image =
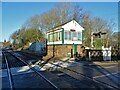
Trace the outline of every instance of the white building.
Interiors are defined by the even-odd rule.
[[[59,50],[60,48],[64,50],[65,50],[65,48],[67,53],[71,53],[75,54],[77,53],[75,52],[80,53],[80,49],[82,44],[82,35],[84,28],[79,25],[75,20],[71,20],[67,22],[62,24],[62,25],[57,26],[52,29],[48,31],[47,30],[47,34],[48,44],[47,42],[48,46],[48,50],[51,46],[55,45],[53,46],[57,46],[55,47],[58,48],[58,52],[59,52],[58,54],[62,52],[65,53],[61,50]]]

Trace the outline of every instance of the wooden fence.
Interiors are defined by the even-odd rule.
[[[103,51],[105,50],[96,50],[86,49],[85,56],[84,58],[88,59],[86,60],[99,61],[104,61],[103,56]],[[111,50],[111,60],[120,60],[120,50]]]

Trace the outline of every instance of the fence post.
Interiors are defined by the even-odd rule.
[[[89,49],[88,53],[89,57],[89,61],[91,61],[91,53]]]

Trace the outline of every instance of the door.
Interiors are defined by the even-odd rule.
[[[77,45],[74,45],[73,48],[73,54],[75,55],[77,51]]]

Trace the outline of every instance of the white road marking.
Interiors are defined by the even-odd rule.
[[[117,65],[112,65],[106,66],[98,65],[100,66],[104,68],[111,68],[119,66]],[[93,65],[94,67],[95,64],[87,64],[91,66]],[[96,66],[97,66],[97,65],[96,65]]]
[[[116,72],[116,73],[107,74],[105,75],[101,75],[93,77],[94,79],[97,78],[104,77],[117,74],[120,73],[120,72]]]
[[[117,66],[104,66],[104,68],[112,68]]]

